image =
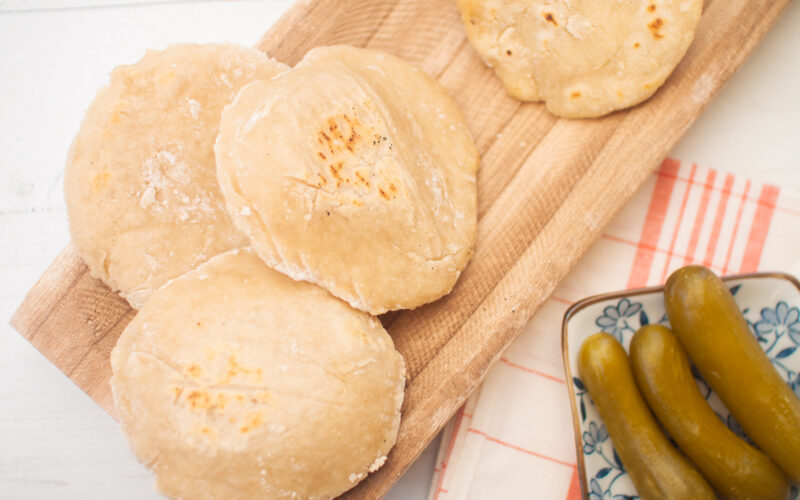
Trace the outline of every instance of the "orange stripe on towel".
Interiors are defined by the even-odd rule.
[[[446,470],[449,464],[449,460],[453,451],[454,447],[462,421],[465,416],[465,406],[462,406],[456,417],[456,422],[451,435],[446,453],[441,466],[441,472],[438,481],[438,486],[433,500],[438,500],[441,493],[447,493],[447,490],[442,488]]]
[[[705,219],[717,171],[709,170],[706,179],[706,183],[704,184],[700,202],[688,246],[684,258],[683,265],[687,265],[693,262],[695,251],[696,253],[700,235]]]
[[[633,265],[627,287],[632,288],[638,288],[646,285],[655,253],[662,229],[665,217],[670,201],[676,180],[680,162],[672,159],[665,159],[658,173],[655,186],[637,247]]]
[[[566,500],[582,500],[579,475],[577,467],[576,466],[573,470],[569,487],[566,498]]]
[[[510,366],[531,374],[534,374],[550,380],[560,383],[565,383],[565,380],[543,372],[515,363],[504,357],[499,360],[509,366]]]
[[[722,274],[724,275],[728,274],[730,262],[736,241],[736,237],[740,225],[746,202],[746,198],[751,186],[751,181],[748,179],[746,183],[744,192],[742,195],[742,199],[736,217],[726,256],[725,262],[722,269]]]
[[[734,180],[733,175],[727,173],[718,204],[714,222],[712,226],[712,230],[703,263],[705,267],[712,267],[713,260],[720,234],[727,206]]]
[[[779,192],[778,187],[766,185],[762,189],[751,227],[741,267],[739,272],[745,273],[750,272],[755,272],[758,268],[767,235],[769,231]]]
[[[681,204],[677,220],[675,224],[668,251],[668,255],[671,255],[675,247],[678,238],[689,197],[692,189],[697,168],[697,164],[693,164]],[[669,268],[672,259],[668,257],[665,261],[661,276],[658,284],[663,283],[666,279]]]
[[[490,441],[515,450],[532,456],[570,467],[575,467],[576,464],[558,459],[550,456],[535,452],[507,442],[500,440],[489,435],[483,431],[470,427],[467,431],[481,436]]]

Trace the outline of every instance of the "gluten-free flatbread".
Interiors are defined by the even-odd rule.
[[[557,115],[570,118],[595,117],[637,104],[650,97],[664,82],[683,57],[691,43],[701,14],[703,0],[457,0],[469,40],[488,65],[493,68],[510,95],[523,101],[545,101],[548,110]]]
[[[404,362],[377,318],[352,308],[315,284],[294,281],[269,267],[247,249],[236,249],[215,257],[157,290],[125,329],[111,355],[113,395],[120,423],[137,459],[155,472],[159,491],[173,499],[330,499],[350,488],[383,464],[397,436],[404,390]]]
[[[235,228],[227,214],[217,183],[213,146],[222,110],[245,84],[257,79],[269,78],[289,68],[254,49],[231,45],[178,44],[161,51],[150,51],[136,64],[118,67],[112,72],[109,85],[100,90],[87,111],[69,154],[65,172],[64,188],[73,244],[93,275],[126,298],[134,308],[140,308],[151,292],[169,280],[186,272],[216,254],[247,244],[247,239]]]
[[[345,46],[313,48],[294,69],[270,80],[250,83],[224,111],[216,148],[220,186],[235,224],[248,236],[257,254],[271,266],[293,278],[319,284],[357,308],[374,314],[419,306],[449,293],[471,255],[476,233],[476,171],[479,158],[462,115],[448,94],[421,70],[387,53]]]

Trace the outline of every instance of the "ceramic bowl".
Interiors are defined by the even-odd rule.
[[[639,497],[614,448],[604,424],[577,373],[577,357],[582,342],[592,334],[603,331],[616,337],[627,350],[634,332],[643,325],[653,323],[669,326],[663,299],[663,286],[612,293],[590,297],[573,304],[565,314],[562,329],[562,344],[564,363],[574,425],[578,468],[584,498],[592,500],[610,499],[617,500],[635,499]],[[792,276],[775,273],[757,273],[723,278],[741,309],[752,331],[782,378],[800,397],[800,282]],[[692,367],[698,385],[713,409],[734,433],[749,440],[736,421],[696,369]],[[791,498],[798,499],[798,486],[793,486]]]

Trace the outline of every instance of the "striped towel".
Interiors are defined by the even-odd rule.
[[[721,275],[767,270],[800,274],[800,197],[777,187],[690,164],[668,159],[620,212],[530,322],[528,326],[444,430],[430,494],[431,500],[492,499],[580,499],[571,414],[563,374],[560,337],[562,317],[570,304],[592,294],[662,284],[674,269],[692,263],[703,264]]]

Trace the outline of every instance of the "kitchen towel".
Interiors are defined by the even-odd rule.
[[[598,293],[663,284],[672,271],[687,264],[702,264],[721,275],[761,271],[779,271],[800,274],[800,196],[777,187],[668,158],[614,219],[542,307],[443,432],[430,494],[430,500],[509,499],[577,500],[581,498],[571,417],[561,355],[561,324],[564,313],[573,302]]]

